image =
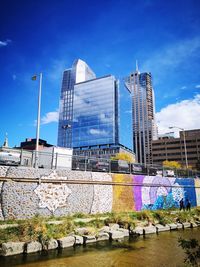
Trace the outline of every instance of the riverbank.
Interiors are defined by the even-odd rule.
[[[129,212],[119,213],[111,213],[91,215],[85,214],[76,214],[72,216],[57,217],[46,218],[38,216],[28,220],[22,220],[0,221],[0,252],[1,256],[10,256],[23,253],[27,254],[35,252],[46,251],[56,249],[61,249],[81,245],[85,245],[105,240],[114,240],[118,241],[130,236],[131,235],[145,235],[153,233],[158,233],[162,231],[169,231],[192,227],[192,228],[200,226],[200,208],[194,208],[190,211],[169,210],[167,211],[162,210],[154,211]]]

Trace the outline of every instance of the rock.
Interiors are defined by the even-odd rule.
[[[157,232],[168,231],[170,230],[170,227],[167,225],[164,226],[160,224],[157,224],[156,226]]]
[[[93,243],[97,241],[96,236],[92,235],[85,235],[84,234],[83,239],[84,244]]]
[[[176,230],[177,228],[177,224],[173,223],[171,223],[167,225],[170,227],[170,230]]]
[[[120,228],[116,231],[120,231],[123,232],[124,236],[125,237],[129,237],[129,230],[128,229]]]
[[[27,243],[26,242],[25,249],[25,253],[28,253],[26,254],[30,253],[37,252],[42,250],[42,244],[36,241],[32,241]]]
[[[198,227],[198,224],[194,222],[192,222],[191,225],[192,228]]]
[[[9,256],[13,255],[22,254],[24,252],[24,248],[25,242],[8,242],[6,243],[2,243],[1,246],[0,255],[3,256]]]
[[[62,248],[72,247],[75,243],[75,237],[73,236],[66,236],[68,237],[64,237],[57,240],[58,242],[59,247]]]
[[[136,227],[135,228],[132,232],[136,234],[143,235],[144,233],[143,227],[138,227],[140,226]]]
[[[57,240],[53,239],[50,239],[48,242],[47,248],[48,250],[55,249],[58,247],[58,243]]]
[[[183,229],[183,224],[181,223],[176,223],[177,227],[177,229]]]
[[[191,223],[187,222],[184,222],[183,224],[183,228],[191,228]]]
[[[85,234],[87,232],[87,228],[85,227],[81,228],[76,228],[75,232],[79,235],[81,236]]]
[[[119,228],[119,224],[109,224],[109,226],[111,231],[118,230]]]
[[[105,232],[99,232],[97,239],[97,241],[100,241],[109,240],[109,234]]]
[[[157,231],[156,227],[154,226],[146,226],[148,227],[144,227],[143,230],[144,230],[144,234],[150,234],[158,232]]]
[[[114,240],[120,240],[124,238],[124,233],[122,231],[118,231],[115,230],[111,231],[109,233],[111,239]]]
[[[73,236],[75,237],[75,244],[78,245],[82,245],[83,243],[83,237],[78,235]]]
[[[109,226],[104,226],[98,230],[100,231],[98,232],[102,232],[109,233],[110,229]]]

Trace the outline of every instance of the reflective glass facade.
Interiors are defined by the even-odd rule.
[[[114,144],[118,143],[119,139],[118,132],[118,88],[117,83],[113,75],[104,77],[76,84],[75,83],[74,90],[73,117],[72,142],[72,147],[78,147],[98,145],[105,144]]]
[[[93,79],[96,77],[94,73],[85,62],[79,59],[74,61],[72,68],[64,71],[63,76],[62,84],[60,101],[59,110],[58,136],[58,140],[57,142],[58,146],[71,148],[72,147],[72,143],[73,113],[73,109],[74,89],[74,85],[79,82],[82,82],[88,80]]]

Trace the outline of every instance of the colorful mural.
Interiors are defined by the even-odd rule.
[[[131,211],[135,209],[133,194],[132,187],[130,186],[119,185],[115,185],[113,186],[112,207],[112,211],[118,212],[119,211]],[[112,181],[115,183],[132,183],[132,178],[130,175],[124,174],[113,174],[112,177]]]
[[[64,170],[51,170],[27,168],[11,167],[5,167],[0,167],[0,177],[12,177],[21,178],[25,177],[36,178],[36,182],[26,182],[22,180],[21,182],[9,181],[0,182],[0,219],[5,219],[16,218],[21,219],[33,216],[37,214],[44,216],[52,216],[50,215],[61,216],[78,212],[85,213],[99,213],[128,211],[148,209],[153,210],[160,209],[179,208],[179,201],[183,198],[185,202],[188,198],[193,206],[200,206],[200,179],[184,178],[174,178],[155,176],[132,175],[126,174],[115,174],[96,172],[88,172]],[[51,179],[52,183],[45,182],[45,179]],[[65,182],[59,182],[60,179]]]
[[[135,200],[134,199],[135,205],[135,210],[148,209],[154,210],[159,209],[167,209],[175,207],[179,207],[179,202],[183,197],[184,201],[189,198],[192,207],[197,205],[195,186],[194,179],[186,178],[173,178],[154,176],[133,176],[133,193]]]

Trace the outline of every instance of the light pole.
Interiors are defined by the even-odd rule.
[[[185,134],[185,130],[186,129],[182,128],[176,126],[172,126],[168,128],[171,129],[176,128],[183,131],[184,146],[185,156],[185,161],[186,167],[188,170],[188,165],[187,152],[186,141]]]
[[[36,139],[35,156],[35,168],[39,167],[38,166],[38,156],[39,144],[39,140],[40,124],[40,117],[41,103],[41,99],[42,83],[42,73],[40,73],[39,83],[38,100],[37,118],[37,122],[36,135]],[[36,74],[35,76],[32,77],[32,80],[36,80],[37,78]]]

